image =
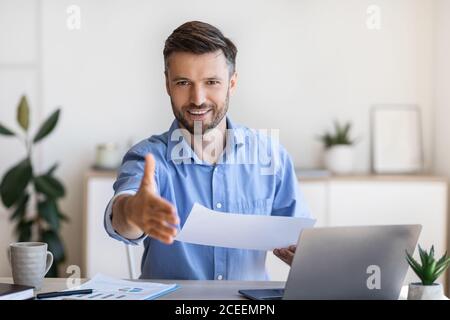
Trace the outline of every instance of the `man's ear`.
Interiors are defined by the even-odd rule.
[[[165,77],[166,91],[169,96],[170,96],[170,92],[169,81],[168,73],[166,70],[164,73]]]
[[[237,72],[235,72],[231,75],[229,83],[229,90],[230,94],[233,94],[236,88],[237,84],[237,76],[238,76]]]

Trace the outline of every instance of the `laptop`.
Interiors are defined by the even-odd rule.
[[[240,294],[250,299],[259,300],[341,299],[358,300],[381,299],[391,300],[398,299],[408,268],[405,251],[412,253],[416,246],[421,230],[421,225],[388,225],[382,226],[333,227],[304,229],[299,236],[297,247],[288,277],[285,288],[239,290]]]

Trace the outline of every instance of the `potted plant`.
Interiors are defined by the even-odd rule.
[[[350,138],[351,123],[346,123],[342,126],[338,121],[334,121],[334,132],[331,133],[327,132],[323,135],[319,137],[324,145],[325,149],[324,161],[325,167],[333,173],[338,174],[347,174],[353,172],[353,146],[355,141]]]
[[[54,165],[45,172],[38,174],[32,164],[34,145],[40,142],[52,132],[58,122],[60,110],[56,110],[44,122],[33,136],[30,136],[29,123],[29,107],[26,96],[22,96],[17,108],[17,120],[22,132],[14,132],[0,123],[0,135],[15,137],[24,145],[26,154],[24,158],[4,174],[0,183],[0,196],[5,207],[13,209],[10,217],[10,221],[15,221],[15,232],[20,242],[37,241],[48,243],[48,249],[54,255],[54,262],[46,277],[57,277],[57,265],[65,260],[65,256],[63,244],[59,234],[61,221],[68,221],[67,217],[62,213],[58,205],[58,200],[65,195],[64,187],[54,174],[58,164]]]
[[[437,262],[434,257],[434,247],[433,245],[428,253],[419,246],[419,252],[421,263],[417,262],[406,250],[406,258],[408,263],[415,273],[420,279],[422,283],[413,283],[409,284],[408,296],[408,300],[434,300],[441,299],[444,295],[442,285],[439,283],[435,283],[436,279],[450,266],[450,257],[447,256],[447,251]]]

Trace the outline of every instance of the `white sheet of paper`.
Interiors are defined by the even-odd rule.
[[[283,248],[297,243],[299,235],[302,229],[314,227],[316,220],[308,218],[288,217],[228,213],[211,210],[197,203],[195,203],[182,229],[174,239],[179,241],[197,244],[233,248],[263,250],[272,250],[276,248]]]
[[[77,287],[64,290],[65,291],[84,289],[93,289],[93,293],[89,294],[62,296],[45,299],[48,300],[145,300],[154,299],[177,289],[178,285],[174,283],[172,284],[166,284],[153,282],[141,281],[124,280],[111,277],[101,274],[96,274],[94,277],[81,285]]]

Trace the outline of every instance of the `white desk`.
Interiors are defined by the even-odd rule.
[[[238,289],[252,289],[275,288],[280,288],[284,287],[285,282],[273,281],[224,281],[214,280],[208,281],[186,280],[152,280],[152,282],[169,283],[176,283],[180,285],[180,288],[175,291],[163,296],[158,299],[163,300],[241,300],[246,299],[238,293]],[[46,278],[44,280],[43,287],[38,292],[43,292],[58,291],[66,289],[66,279],[62,278]],[[407,286],[403,286],[399,299],[400,300],[406,300],[407,294]],[[12,278],[0,278],[0,283],[12,283]],[[82,282],[87,281],[84,278]],[[143,280],[134,280],[138,282]]]

